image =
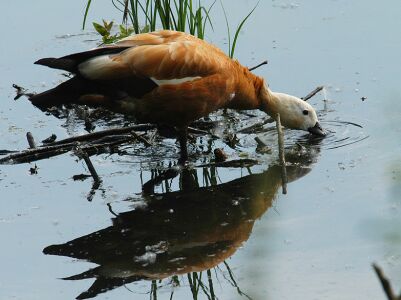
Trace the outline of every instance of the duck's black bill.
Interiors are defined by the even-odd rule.
[[[320,122],[316,122],[315,126],[308,128],[308,131],[313,134],[317,136],[322,137],[326,136],[326,132],[323,129],[319,123]]]

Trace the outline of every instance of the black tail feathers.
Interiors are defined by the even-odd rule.
[[[36,64],[46,66],[51,68],[64,70],[72,73],[76,73],[77,71],[77,64],[75,60],[66,58],[43,58],[41,59],[40,59],[33,64]]]
[[[62,83],[56,87],[48,90],[41,93],[30,96],[29,99],[32,104],[43,110],[44,109],[55,106],[60,106],[63,104],[75,103],[82,93],[84,85],[82,79],[75,77]]]

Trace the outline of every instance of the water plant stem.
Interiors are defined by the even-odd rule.
[[[278,136],[279,158],[281,166],[282,186],[282,192],[283,194],[287,194],[287,184],[288,180],[287,176],[286,165],[284,147],[284,136],[281,124],[280,115],[281,114],[277,113],[276,118],[276,127],[278,135]]]

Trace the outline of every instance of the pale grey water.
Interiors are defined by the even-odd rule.
[[[262,1],[241,34],[236,56],[243,64],[250,66],[268,58],[270,64],[255,71],[267,79],[272,89],[303,96],[319,84],[327,85],[328,100],[323,120],[345,120],[363,125],[363,129],[347,126],[339,127],[334,135],[338,139],[345,136],[369,138],[352,145],[330,150],[333,140],[323,141],[316,162],[309,174],[289,184],[289,193],[283,196],[279,188],[272,208],[256,221],[248,241],[228,260],[241,290],[255,299],[386,299],[371,268],[371,262],[378,262],[398,288],[401,281],[401,236],[400,232],[401,150],[401,88],[400,81],[401,25],[399,1],[315,1],[299,2],[285,1]],[[69,154],[38,162],[39,175],[29,175],[29,164],[0,167],[1,200],[0,225],[1,248],[0,299],[73,299],[88,288],[94,280],[66,281],[58,279],[86,271],[95,264],[65,257],[45,255],[41,251],[51,244],[60,244],[110,226],[112,216],[105,205],[110,202],[116,212],[130,211],[133,205],[124,199],[131,197],[139,199],[141,190],[140,171],[149,179],[149,169],[142,156],[125,157],[101,156],[92,159],[103,180],[104,193],[97,192],[92,202],[85,200],[91,186],[91,181],[73,182],[71,176],[85,171],[83,164]],[[1,149],[23,149],[27,147],[25,133],[30,130],[39,141],[54,132],[60,137],[85,132],[80,124],[67,128],[61,126],[66,122],[45,115],[22,99],[14,103],[12,84],[16,83],[35,91],[51,87],[61,80],[60,72],[32,65],[37,58],[63,55],[95,46],[98,38],[90,29],[81,33],[83,3],[43,1],[23,3],[1,1],[3,35],[0,50],[0,89]],[[100,295],[95,299],[148,299],[151,285],[149,281],[139,281]],[[233,25],[253,7],[255,1],[224,1]],[[217,271],[218,277],[214,285],[218,299],[240,299],[235,288]],[[105,1],[95,4],[89,21],[115,17],[119,21],[119,14]],[[225,24],[222,18],[206,38],[225,49]],[[219,169],[222,183],[248,174],[246,170]],[[192,297],[184,275],[183,285],[175,290],[174,299],[188,299]],[[169,299],[171,288],[164,282],[158,298]],[[321,94],[310,102],[321,111],[325,106]],[[237,151],[254,152],[249,138],[243,137],[245,145]],[[175,158],[173,142],[167,142],[170,146],[167,155]],[[303,134],[290,132],[290,143]],[[252,169],[255,173],[267,169],[266,164]],[[215,15],[222,16],[218,4],[214,11]],[[173,182],[173,188],[177,189],[177,182]],[[328,123],[329,129],[337,129]]]

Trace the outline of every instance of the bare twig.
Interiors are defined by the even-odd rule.
[[[27,132],[26,136],[27,138],[28,143],[30,148],[32,149],[36,148],[36,144],[33,136],[31,132]]]
[[[272,149],[261,139],[259,137],[255,137],[255,140],[257,144],[256,151],[257,153],[264,154],[270,154],[272,153]]]
[[[102,137],[127,133],[131,133],[133,131],[145,131],[150,130],[156,128],[156,126],[154,125],[148,124],[145,124],[141,125],[131,126],[119,128],[114,128],[95,132],[83,135],[73,137],[64,139],[50,144],[48,145],[55,145],[64,144],[72,142],[85,142],[101,138]]]
[[[256,141],[258,146],[261,147],[267,147],[268,145],[258,137],[255,137],[255,141]]]
[[[145,146],[150,147],[148,146],[152,146],[152,142],[151,144],[147,139],[142,136],[137,134],[135,131],[132,131],[130,132],[133,137],[138,140],[145,144]]]
[[[55,142],[49,143],[44,146],[36,147],[36,145],[31,134],[27,132],[27,138],[30,145],[30,149],[11,154],[0,159],[0,164],[10,164],[31,162],[56,156],[68,152],[75,148],[79,142],[85,143],[80,147],[90,155],[101,153],[110,147],[111,147],[132,141],[133,137],[148,146],[152,144],[142,136],[138,135],[134,130],[143,131],[155,128],[155,126],[145,124],[143,125],[139,125],[120,128],[115,128],[65,139]]]
[[[279,157],[282,170],[281,174],[282,178],[282,190],[283,194],[287,194],[287,184],[288,180],[287,175],[285,158],[284,145],[284,137],[281,125],[280,115],[281,114],[277,113],[276,118],[276,126],[278,134],[278,135]]]
[[[99,184],[102,182],[96,171],[86,151],[81,148],[78,145],[75,150],[75,153],[79,158],[84,160],[93,178],[95,183]]]
[[[388,299],[391,300],[400,300],[401,298],[401,294],[399,297],[395,295],[395,294],[392,289],[390,281],[387,279],[382,270],[377,264],[373,263],[372,266],[374,269],[382,285],[382,287],[387,296]]]
[[[305,101],[309,100],[311,98],[317,94],[319,92],[324,89],[324,86],[319,86],[316,88],[306,96],[302,98],[301,99]]]
[[[275,121],[271,118],[265,118],[260,122],[258,122],[247,127],[245,127],[237,131],[237,133],[253,133],[253,131],[269,123],[271,123]]]
[[[54,144],[50,146],[44,146],[38,147],[34,149],[29,149],[15,153],[9,155],[0,159],[0,164],[12,164],[32,162],[37,160],[46,159],[55,156],[63,154],[74,149],[78,144],[78,142],[71,142],[63,144]],[[81,146],[82,149],[88,153],[88,155],[92,155],[102,153],[111,147],[123,144],[132,141],[132,135],[131,134],[127,135],[121,135],[108,137],[104,137]]]
[[[71,150],[74,146],[78,145],[75,143],[67,143],[69,144],[49,146],[32,149],[28,149],[20,152],[14,153],[0,159],[0,164],[10,164],[30,162],[62,154]]]
[[[110,203],[107,203],[107,206],[110,213],[116,217],[119,217],[117,216],[119,215],[114,212]]]
[[[94,181],[92,185],[91,189],[87,195],[87,201],[91,202],[93,199],[96,193],[96,192],[99,188],[101,184],[101,181]]]
[[[54,134],[53,134],[47,138],[43,140],[42,141],[43,144],[49,144],[54,142],[57,138],[58,137]]]
[[[267,59],[266,61],[264,61],[261,63],[253,67],[249,68],[248,67],[249,71],[252,71],[264,65],[268,64],[268,63]]]

